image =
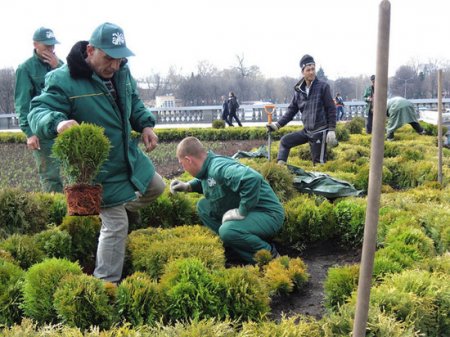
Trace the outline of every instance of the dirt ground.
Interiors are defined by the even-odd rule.
[[[309,247],[300,253],[292,250],[287,247],[277,247],[281,255],[287,255],[291,257],[300,257],[307,265],[310,278],[304,289],[288,296],[281,296],[272,298],[270,318],[276,320],[280,319],[283,314],[288,317],[297,314],[304,314],[317,318],[321,318],[325,311],[323,304],[324,297],[323,284],[327,275],[327,270],[331,267],[359,262],[360,256],[360,250],[352,251],[347,251],[339,247],[333,242],[324,242],[313,247]],[[245,151],[249,151],[266,143],[264,140],[251,140],[247,141],[222,141],[215,145],[214,153],[230,156],[240,150]],[[161,175],[169,179],[181,174],[182,171],[177,159],[165,160],[163,165],[154,164]]]

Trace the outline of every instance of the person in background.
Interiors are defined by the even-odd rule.
[[[313,164],[326,163],[326,148],[328,143],[331,147],[337,145],[335,130],[336,126],[336,108],[331,93],[329,85],[325,82],[320,80],[316,77],[315,62],[312,56],[306,54],[301,58],[300,63],[301,72],[303,77],[294,87],[294,95],[286,113],[281,118],[278,122],[266,124],[269,132],[276,131],[290,122],[298,112],[301,112],[301,117],[304,127],[302,130],[290,133],[282,137],[280,142],[277,160],[278,164],[286,164],[289,154],[291,148],[309,142]]]
[[[366,130],[367,135],[372,133],[373,115],[373,105],[375,86],[375,75],[371,75],[370,79],[372,83],[369,87],[366,88],[363,98],[366,103],[367,103],[365,111],[367,115]]]
[[[336,109],[336,120],[339,121],[343,119],[344,113],[344,101],[340,93],[337,93],[334,100],[335,101]]]
[[[229,120],[228,99],[227,101],[224,96],[221,96],[222,102],[222,118],[229,126],[233,126],[233,125]]]
[[[237,109],[239,108],[239,104],[235,95],[234,92],[230,92],[229,95],[228,101],[229,121],[229,125],[232,126],[233,126],[233,117],[241,128],[242,126],[242,124],[237,115]]]
[[[62,192],[63,186],[60,176],[59,165],[58,161],[51,156],[51,148],[53,144],[53,140],[43,140],[33,133],[28,122],[27,118],[30,111],[30,103],[33,97],[40,95],[45,83],[45,77],[48,72],[63,65],[63,62],[55,55],[55,44],[59,43],[56,39],[52,30],[45,27],[40,27],[33,33],[33,43],[34,49],[33,56],[18,66],[16,73],[15,96],[15,111],[18,117],[21,130],[25,133],[27,140],[27,146],[32,152],[37,166],[42,188],[45,192]]]
[[[33,132],[41,138],[51,139],[68,129],[83,122],[95,124],[102,127],[112,146],[108,159],[103,165],[95,181],[103,186],[102,202],[100,216],[102,221],[97,252],[94,276],[103,280],[116,283],[121,280],[129,223],[126,210],[135,212],[140,208],[146,206],[164,192],[165,184],[161,176],[157,173],[149,157],[139,148],[138,143],[131,135],[132,130],[141,133],[144,145],[147,151],[152,151],[157,145],[158,138],[153,130],[156,118],[144,105],[138,94],[136,82],[131,75],[127,62],[127,57],[135,55],[127,47],[124,32],[119,26],[111,23],[103,23],[95,29],[89,41],[80,41],[73,46],[67,58],[67,64],[48,74],[45,87],[41,95],[34,98],[31,103],[31,111],[28,117]]]
[[[388,118],[386,130],[387,134],[387,141],[394,141],[394,131],[406,124],[410,124],[417,133],[421,135],[425,134],[424,130],[419,123],[417,118],[415,109],[413,103],[402,97],[394,97],[387,100],[387,116]]]
[[[230,250],[246,263],[254,263],[254,254],[258,251],[264,249],[271,252],[273,258],[280,256],[271,240],[281,228],[285,217],[283,206],[268,183],[259,173],[231,158],[217,155],[212,152],[207,152],[202,143],[196,137],[187,137],[178,144],[176,153],[178,160],[186,172],[190,173],[195,178],[188,182],[173,180],[170,185],[171,193],[184,192],[196,192],[205,195],[197,204],[199,216],[203,224],[219,235],[226,249]]]

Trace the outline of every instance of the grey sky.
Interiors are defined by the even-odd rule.
[[[206,60],[221,70],[236,65],[236,55],[244,55],[246,65],[258,65],[265,77],[299,76],[298,62],[303,54],[310,53],[331,79],[343,76],[369,75],[375,72],[376,43],[379,0],[224,0],[138,0],[81,0],[75,1],[53,0],[7,0],[2,2],[0,17],[0,28],[3,34],[3,46],[0,55],[0,68],[11,66],[15,68],[32,54],[32,34],[40,25],[52,28],[61,44],[56,47],[56,54],[64,60],[73,44],[79,40],[87,40],[95,27],[106,21],[116,23],[124,29],[128,47],[137,55],[130,58],[131,70],[135,77],[148,76],[152,70],[165,75],[172,64],[183,74],[194,72],[199,61]],[[450,33],[450,0],[391,0],[390,76],[401,65],[414,60],[425,62],[429,60],[450,60],[450,47],[448,38]]]

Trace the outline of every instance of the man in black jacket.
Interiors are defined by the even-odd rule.
[[[235,119],[240,127],[242,127],[242,124],[237,115],[237,109],[239,108],[239,104],[235,95],[234,92],[230,92],[229,95],[228,101],[229,121],[230,126],[234,126],[232,125],[233,121],[233,117]]]
[[[301,112],[301,117],[304,128],[299,131],[287,134],[281,138],[277,160],[279,164],[286,164],[289,154],[291,148],[309,142],[311,151],[313,164],[326,162],[326,147],[328,143],[331,147],[337,145],[335,130],[336,126],[336,108],[331,93],[330,88],[328,84],[316,78],[315,66],[315,62],[312,56],[305,54],[300,61],[300,65],[303,77],[294,87],[294,95],[286,113],[281,118],[278,122],[266,124],[269,131],[276,131],[290,122],[298,112]]]

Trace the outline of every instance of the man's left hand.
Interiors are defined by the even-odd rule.
[[[326,139],[326,143],[332,147],[336,146],[338,142],[337,141],[335,131],[328,131]]]
[[[153,128],[149,127],[147,127],[143,129],[142,134],[142,138],[147,152],[151,152],[153,150],[157,147],[158,138],[156,134],[154,133]]]
[[[231,209],[229,210],[223,215],[222,222],[223,223],[227,221],[238,220],[242,220],[246,217],[242,215],[241,215],[238,208],[234,208],[236,209]]]
[[[45,63],[47,63],[52,67],[50,68],[55,69],[58,65],[59,61],[57,57],[53,52],[47,51],[43,51],[41,55]]]

